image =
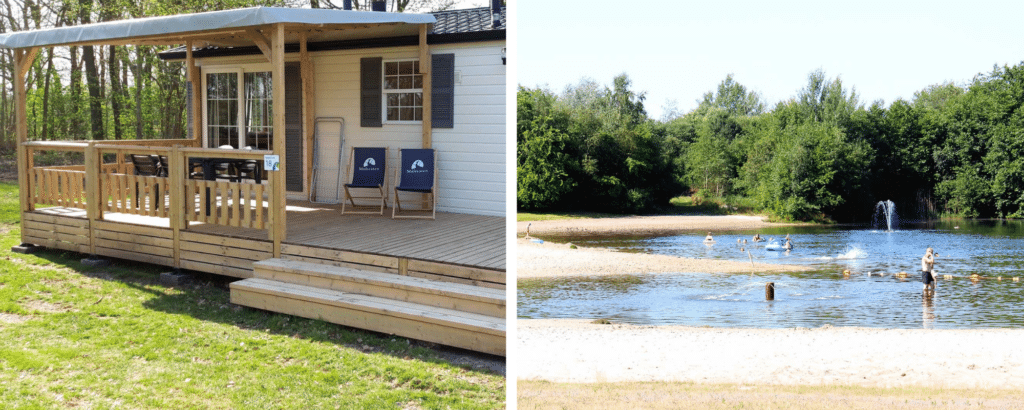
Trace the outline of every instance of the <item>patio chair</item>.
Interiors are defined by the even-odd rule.
[[[154,155],[149,155],[131,154],[132,163],[134,168],[134,174],[137,176],[160,176],[160,160],[158,156]],[[139,183],[136,183],[134,189],[135,207],[140,207]],[[158,198],[160,195],[159,188],[156,188],[155,194]]]
[[[392,218],[410,218],[435,219],[436,209],[437,172],[435,159],[436,155],[434,149],[401,149],[400,154],[400,169],[396,170],[395,202]],[[400,197],[400,192],[416,193],[425,194],[422,200],[406,202],[418,203],[423,205],[419,208],[403,209]],[[418,212],[411,215],[397,215],[403,211],[409,211]],[[429,211],[429,215],[422,213]]]
[[[349,183],[344,184],[344,195],[341,213],[366,214],[375,214],[382,215],[387,201],[386,161],[388,154],[388,148],[366,147],[353,147],[350,152]],[[352,189],[359,189],[362,193],[368,190],[371,192],[361,196],[352,196]],[[365,200],[372,201],[373,205],[366,205]],[[357,199],[365,203],[356,203]],[[377,204],[379,200],[379,210]]]

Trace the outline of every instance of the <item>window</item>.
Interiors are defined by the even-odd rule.
[[[423,113],[422,91],[423,83],[418,60],[406,60],[404,61],[388,61],[383,63],[383,110],[385,114],[384,120],[388,122],[413,121],[422,121]]]
[[[257,149],[270,149],[273,144],[272,76],[270,72],[244,72],[239,69],[230,69],[225,72],[210,72],[205,75],[207,147],[214,148],[228,145],[235,148],[250,147]]]

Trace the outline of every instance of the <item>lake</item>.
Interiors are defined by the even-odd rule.
[[[714,232],[716,244],[704,245],[702,234],[639,238],[558,238],[586,246],[610,247],[630,252],[641,252],[689,257],[801,265],[811,267],[814,271],[783,274],[726,275],[709,273],[638,274],[605,277],[523,280],[518,281],[518,315],[522,318],[608,318],[615,322],[639,324],[778,328],[783,327],[856,326],[890,328],[955,328],[1022,327],[1024,323],[1024,285],[1011,279],[1024,276],[1024,226],[1018,221],[959,221],[910,225],[905,223],[893,232],[856,226],[828,227],[771,228],[758,232],[764,237],[782,238],[789,233],[797,248],[790,252],[765,251],[764,243],[750,244],[754,231]],[[929,298],[921,297],[920,260],[929,245],[939,254],[936,264],[937,274],[957,275],[956,279],[939,281],[936,294]],[[765,301],[764,283],[776,282],[775,301]],[[973,273],[1004,280],[987,279],[973,282],[963,277]],[[892,274],[902,271],[909,273],[905,280]],[[841,273],[844,269],[852,271],[848,278]],[[747,239],[747,245],[735,241]]]

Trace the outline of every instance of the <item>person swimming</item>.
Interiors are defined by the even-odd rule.
[[[763,241],[765,240],[761,237],[760,237],[759,233],[755,233],[752,240],[756,243],[757,242]]]

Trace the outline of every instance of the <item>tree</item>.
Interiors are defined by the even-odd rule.
[[[761,96],[757,93],[752,91],[748,91],[747,88],[735,81],[732,74],[728,74],[725,80],[720,83],[717,88],[717,92],[709,92],[705,93],[696,110],[696,114],[703,114],[715,109],[720,109],[733,116],[742,116],[759,115],[763,113],[765,109],[765,105],[762,101]]]

